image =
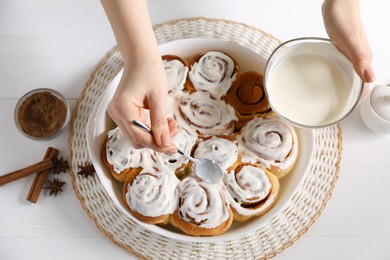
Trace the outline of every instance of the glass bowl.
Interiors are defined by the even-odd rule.
[[[264,79],[265,93],[274,112],[294,125],[299,127],[308,128],[318,128],[330,126],[339,122],[349,115],[357,106],[363,91],[364,84],[354,70],[351,62],[333,45],[329,39],[309,37],[293,39],[283,43],[274,50],[266,64],[264,75]]]
[[[49,140],[59,135],[68,124],[70,117],[70,109],[69,104],[65,97],[62,94],[55,90],[46,88],[40,88],[30,91],[21,97],[15,106],[14,115],[15,124],[20,133],[29,138],[38,141],[44,141]]]

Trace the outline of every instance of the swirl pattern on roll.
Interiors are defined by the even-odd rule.
[[[231,213],[230,208],[223,191],[220,187],[214,184],[203,182],[196,178],[192,177],[187,177],[181,181],[178,187],[179,205],[178,209],[179,215],[185,222],[198,227],[210,229],[218,227],[227,220],[229,219]]]
[[[179,182],[179,180],[175,177],[173,172],[169,171],[161,171],[156,168],[150,168],[152,169],[144,170],[133,179],[131,183],[128,184],[126,196],[127,204],[135,211],[147,217],[156,217],[167,214],[172,214],[177,207],[177,192],[176,188]]]
[[[207,92],[198,91],[191,94],[183,93],[179,103],[178,112],[175,119],[178,121],[179,125],[184,124],[193,128],[202,135],[213,134],[231,134],[233,131],[233,121],[237,119],[233,108],[222,100],[215,99],[211,98]]]
[[[266,170],[254,165],[246,164],[242,164],[224,176],[224,180],[225,186],[228,192],[228,197],[231,205],[238,214],[242,216],[250,216],[262,214],[272,206],[276,199],[278,192],[271,194],[271,191],[273,187],[270,177],[266,174]],[[277,181],[276,176],[274,182]]]
[[[250,120],[241,130],[241,132],[237,139],[242,148],[240,150],[242,157],[241,159],[243,162],[260,163],[266,168],[270,168],[273,164],[282,170],[288,169],[296,161],[298,154],[298,146],[296,133],[293,127],[283,122],[280,118],[272,117],[267,117],[265,118],[260,117]]]
[[[219,98],[226,94],[232,83],[236,78],[238,68],[235,63],[233,59],[224,53],[219,51],[209,51],[200,55],[196,61],[192,63],[191,68],[189,73],[189,77],[195,89],[199,91],[207,91],[211,93],[215,98]]]
[[[252,71],[241,74],[229,90],[226,96],[226,101],[233,106],[240,115],[247,116],[251,116],[260,113],[264,113],[270,111],[270,106],[264,90],[263,83],[263,77],[259,74],[253,71]]]

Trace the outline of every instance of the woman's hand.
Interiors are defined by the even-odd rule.
[[[174,120],[166,118],[167,79],[161,62],[152,65],[144,64],[130,68],[125,68],[121,80],[112,100],[109,105],[108,110],[109,115],[120,128],[122,132],[128,137],[133,147],[138,148],[148,147],[157,151],[171,153],[177,152],[175,146],[171,144],[171,138],[177,133],[177,124]],[[131,121],[135,119],[146,123],[146,118],[144,109],[150,109],[151,129],[152,127],[153,136],[141,130],[133,125]]]
[[[111,24],[120,50],[124,60],[124,71],[121,80],[108,109],[109,115],[120,128],[122,132],[136,149],[146,147],[162,152],[173,153],[177,151],[175,146],[171,142],[171,137],[175,135],[177,131],[177,125],[175,121],[166,118],[167,80],[158,47],[149,15],[147,0],[102,0],[102,4]],[[138,120],[146,123],[145,108],[150,110],[151,127],[153,136],[133,126],[131,120]]]
[[[360,15],[359,0],[325,0],[322,7],[322,14],[326,30],[330,38],[334,43],[351,61],[356,72],[363,81],[368,83],[375,81],[375,76],[371,65],[372,57],[372,53],[367,40]]]

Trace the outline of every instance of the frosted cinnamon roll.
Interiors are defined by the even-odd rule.
[[[218,51],[207,51],[193,58],[189,74],[189,78],[194,90],[203,91],[207,91],[211,93],[215,98],[219,98],[225,95],[234,80],[235,80],[239,70],[237,63],[229,56],[225,53]]]
[[[171,216],[170,222],[176,227],[180,229],[185,233],[192,236],[212,236],[220,234],[226,231],[231,226],[233,219],[233,215],[221,186],[203,182],[198,179],[191,177],[187,177],[178,184],[178,191],[179,203],[178,208]]]
[[[227,93],[225,99],[227,103],[234,107],[238,118],[238,121],[236,125],[238,130],[245,122],[251,119],[256,115],[263,114],[270,111],[270,106],[267,98],[264,91],[263,82],[263,77],[259,73],[252,71],[241,74],[233,84]]]
[[[265,117],[257,117],[247,122],[242,128],[240,133],[237,137],[240,149],[241,160],[244,162],[259,163],[265,168],[276,174],[278,178],[281,178],[290,172],[296,162],[298,154],[298,138],[294,128],[280,119],[279,117],[273,116],[269,116]]]
[[[198,142],[194,148],[193,155],[196,158],[206,158],[214,160],[222,169],[224,171],[226,171],[236,163],[238,158],[238,148],[237,144],[233,138],[229,136],[221,135],[216,136],[210,136],[199,138]]]
[[[170,214],[176,210],[178,201],[177,192],[176,188],[179,182],[173,172],[161,165],[148,169],[144,168],[139,174],[130,174],[127,179],[123,187],[123,198],[126,206],[133,215],[138,219],[146,223],[153,224],[165,224],[169,223]]]
[[[198,91],[191,94],[183,93],[178,104],[178,109],[175,113],[174,119],[181,125],[186,125],[196,130],[200,135],[210,135],[223,134],[228,135],[232,133],[234,129],[234,120],[238,120],[232,107],[222,100],[218,100],[211,97],[208,92]]]
[[[245,221],[254,216],[260,216],[267,212],[275,203],[277,199],[279,191],[279,183],[278,179],[274,174],[263,168],[257,165],[247,164],[242,164],[230,171],[224,176],[224,182],[227,192],[227,196],[234,213],[234,220],[242,222]]]
[[[130,172],[137,173],[141,171],[144,167],[148,168],[153,166],[156,162],[157,158],[157,153],[152,150],[147,148],[139,149],[135,149],[120,131],[119,127],[117,127],[109,131],[103,143],[101,153],[101,157],[103,162],[107,167],[114,178],[120,182],[124,182],[127,176]]]
[[[175,55],[163,55],[162,58],[163,66],[165,70],[167,76],[168,82],[168,90],[171,91],[181,91],[185,88],[187,80],[187,75],[189,70],[189,66],[187,61],[180,57]]]

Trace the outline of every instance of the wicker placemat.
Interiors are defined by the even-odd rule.
[[[89,116],[95,104],[110,82],[123,67],[122,58],[117,48],[113,48],[97,66],[91,75],[75,107],[71,122],[71,130],[69,140],[69,152],[70,170],[73,187],[85,211],[98,228],[111,241],[135,255],[142,258],[172,259],[257,259],[273,257],[297,240],[311,226],[321,213],[330,197],[338,176],[342,149],[341,131],[339,127],[335,126],[315,131],[314,155],[299,187],[283,208],[264,225],[241,237],[231,240],[210,243],[179,241],[156,234],[138,225],[118,209],[110,198],[97,176],[85,178],[77,174],[79,167],[91,162],[87,147],[86,136],[86,127]],[[210,38],[221,39],[237,43],[254,51],[267,59],[271,53],[280,43],[277,39],[262,31],[244,24],[223,20],[200,18],[190,18],[171,22],[155,26],[155,34],[159,44],[186,38]]]

